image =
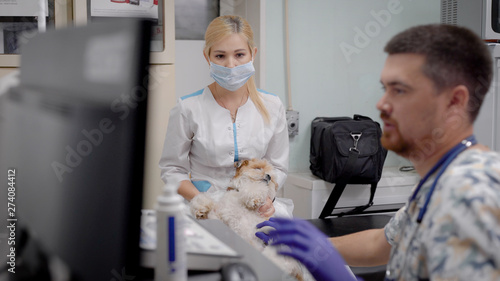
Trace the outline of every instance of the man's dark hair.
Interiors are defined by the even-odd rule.
[[[492,58],[487,46],[476,34],[465,28],[456,26],[440,24],[432,24],[413,27],[402,32],[393,37],[386,45],[384,51],[390,55],[394,54],[411,53],[420,54],[426,56],[426,61],[422,72],[433,81],[437,90],[439,91],[460,85],[465,85],[468,89],[470,94],[468,107],[469,117],[472,124],[475,121],[484,98],[489,89],[492,77]]]

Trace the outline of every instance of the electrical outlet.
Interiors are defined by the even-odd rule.
[[[299,113],[298,111],[288,110],[286,112],[286,116],[288,127],[289,136],[294,136],[298,134],[299,124]]]

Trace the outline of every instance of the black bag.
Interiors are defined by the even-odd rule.
[[[371,184],[371,192],[369,201],[367,205],[357,207],[349,212],[339,214],[338,216],[350,214],[359,214],[372,205],[376,188],[381,176],[384,162],[388,151],[382,147],[380,141],[382,132],[379,124],[368,117],[359,115],[352,117],[317,117],[312,122],[312,130],[310,146],[310,168],[313,174],[330,183],[336,183],[323,209],[319,218],[330,216],[347,184]]]

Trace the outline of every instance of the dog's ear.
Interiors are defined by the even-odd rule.
[[[237,169],[239,169],[241,166],[246,165],[249,163],[249,160],[243,160],[239,161],[234,163],[236,164],[234,164]]]
[[[275,186],[275,191],[277,192],[279,187],[277,183],[274,179],[274,177],[271,181],[271,183],[272,181]]]

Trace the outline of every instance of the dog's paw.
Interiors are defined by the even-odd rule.
[[[260,198],[248,198],[250,199],[246,200],[245,205],[248,209],[253,210],[259,208],[265,204],[265,197],[264,199],[259,197]]]
[[[194,215],[196,219],[208,219],[208,212],[209,214],[210,210],[203,209],[205,210],[199,210],[195,211],[193,215]]]
[[[197,219],[208,219],[208,214],[211,212],[215,205],[215,202],[205,194],[199,194],[191,200],[190,205],[190,209],[193,216]]]

